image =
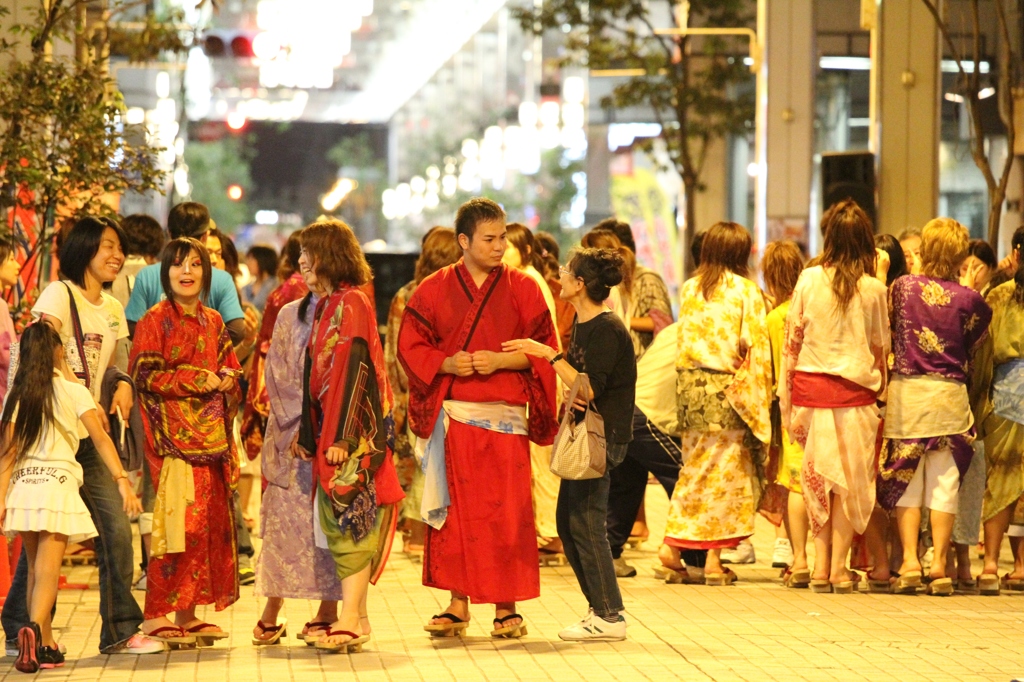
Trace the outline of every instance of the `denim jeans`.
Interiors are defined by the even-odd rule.
[[[619,558],[628,539],[645,494],[649,474],[653,474],[661,484],[670,498],[679,477],[682,459],[679,439],[663,432],[656,427],[639,408],[634,408],[633,439],[629,444],[625,458],[622,463],[611,471],[607,523],[609,544],[613,558]],[[706,559],[706,550],[682,550],[682,558],[687,566],[704,567]]]
[[[602,477],[583,480],[561,480],[556,509],[556,521],[559,537],[562,541],[565,555],[590,606],[598,616],[610,616],[623,610],[622,600],[616,578],[608,541],[606,526],[609,485],[609,472]],[[608,443],[608,459],[613,462],[621,459],[627,444]]]
[[[80,492],[99,534],[95,541],[96,555],[99,577],[101,626],[99,647],[101,651],[136,634],[143,620],[143,614],[132,593],[133,553],[131,527],[117,486],[90,439],[81,439],[76,458],[83,468],[84,484]],[[15,639],[19,629],[29,621],[26,593],[27,581],[27,559],[23,550],[0,618],[7,640]]]

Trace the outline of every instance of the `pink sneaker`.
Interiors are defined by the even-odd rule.
[[[137,633],[128,639],[118,643],[106,649],[101,653],[108,654],[131,654],[138,655],[160,653],[165,652],[167,648],[166,644],[140,633]]]

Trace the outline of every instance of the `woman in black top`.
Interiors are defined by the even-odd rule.
[[[612,288],[622,280],[623,259],[611,249],[583,249],[576,252],[566,267],[560,269],[561,298],[573,304],[577,315],[566,355],[530,339],[514,340],[502,345],[506,352],[522,352],[549,360],[564,383],[571,387],[579,372],[586,372],[593,394],[566,409],[585,407],[586,400],[591,400],[604,421],[607,444],[607,470],[602,478],[561,481],[556,512],[558,534],[563,542],[565,554],[590,605],[590,610],[583,620],[559,633],[560,639],[572,641],[625,639],[626,628],[621,597],[616,580],[606,529],[609,471],[623,460],[632,434],[632,422],[636,377],[636,368],[631,337],[620,319],[603,305]]]

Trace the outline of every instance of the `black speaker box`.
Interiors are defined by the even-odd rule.
[[[873,153],[865,151],[853,151],[851,152],[828,152],[822,154],[821,170],[822,186],[822,209],[823,213],[833,205],[848,198],[853,200],[863,209],[870,219],[877,233],[875,190],[875,157]]]

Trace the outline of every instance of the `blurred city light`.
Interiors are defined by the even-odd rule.
[[[347,178],[339,178],[335,183],[331,190],[321,199],[321,205],[324,210],[328,212],[333,212],[358,185],[357,181]]]
[[[228,126],[231,130],[238,131],[245,127],[247,120],[245,115],[241,112],[237,111],[233,111],[227,115],[226,120]]]
[[[227,194],[228,198],[234,201],[239,201],[243,195],[243,191],[242,187],[236,184],[228,185]]]
[[[279,221],[279,212],[272,210],[260,210],[255,212],[255,219],[257,224],[266,225],[276,225]]]
[[[138,125],[144,123],[146,118],[146,111],[140,107],[132,107],[127,109],[125,116],[126,123],[130,125]]]

